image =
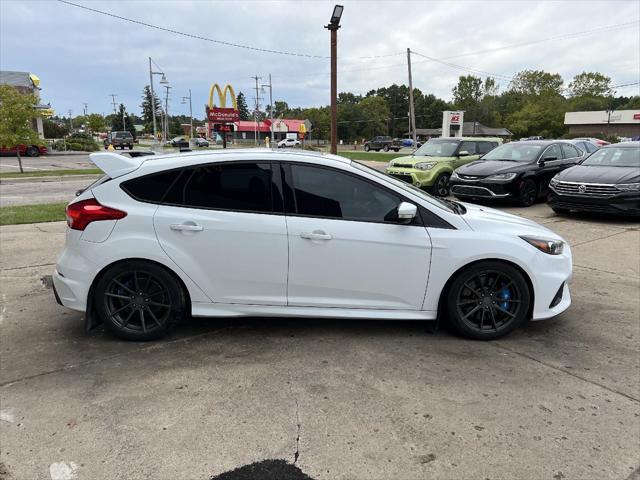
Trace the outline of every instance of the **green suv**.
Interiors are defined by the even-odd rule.
[[[438,196],[445,196],[449,194],[449,178],[455,169],[477,159],[494,148],[503,143],[500,138],[483,138],[478,137],[468,138],[437,138],[431,139],[420,147],[410,156],[396,158],[390,161],[386,173],[391,176],[409,183],[417,187],[425,189]]]

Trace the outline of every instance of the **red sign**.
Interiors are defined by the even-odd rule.
[[[633,119],[636,120],[640,120],[640,113],[637,113],[633,115]]]
[[[450,118],[450,124],[459,124],[460,122],[460,115],[458,114],[452,114]]]
[[[221,125],[219,130],[222,132],[230,132],[231,130],[231,126],[229,125]]]
[[[209,121],[218,123],[227,122],[234,122],[239,121],[239,111],[232,108],[226,108],[214,107],[212,108],[207,108],[207,116]]]

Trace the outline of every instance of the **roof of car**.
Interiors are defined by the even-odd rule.
[[[521,140],[510,143],[522,143],[534,145],[547,146],[554,143],[571,143],[566,140],[560,139],[547,139],[543,140]]]
[[[232,148],[234,149],[212,150],[193,152],[175,152],[167,153],[145,157],[145,161],[154,161],[164,159],[194,157],[219,156],[231,156],[244,157],[259,154],[267,154],[269,155],[291,157],[291,160],[295,160],[295,157],[313,157],[321,159],[335,161],[348,164],[352,162],[350,159],[342,156],[329,154],[330,153],[317,152],[306,150],[302,151],[264,148]]]
[[[434,138],[431,140],[446,140],[469,141],[490,141],[494,142],[498,141],[502,141],[502,139],[498,137],[437,137],[439,138]]]
[[[623,142],[612,144],[602,146],[601,148],[640,148],[640,141],[629,141],[627,142]]]

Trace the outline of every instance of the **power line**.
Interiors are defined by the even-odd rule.
[[[478,70],[444,61],[433,57],[428,56],[412,50],[412,53],[419,56],[427,59],[434,62],[442,64],[451,68],[457,69],[473,73],[476,73],[510,81],[514,76],[509,76],[486,71],[482,70]]]

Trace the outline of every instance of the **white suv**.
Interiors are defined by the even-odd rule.
[[[277,148],[283,148],[292,147],[290,148],[296,147],[301,145],[301,143],[299,140],[292,138],[287,138],[278,142],[277,146],[279,147]]]
[[[410,319],[447,318],[463,336],[481,339],[499,338],[529,319],[550,318],[571,305],[567,283],[572,273],[570,249],[558,235],[533,222],[489,208],[436,199],[409,185],[341,156],[252,149],[161,155],[131,158],[112,152],[91,154],[91,160],[107,174],[88,188],[67,207],[68,228],[65,246],[53,274],[55,296],[62,305],[87,313],[88,325],[101,323],[123,339],[144,340],[162,337],[186,316],[271,316]]]

